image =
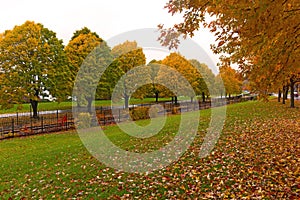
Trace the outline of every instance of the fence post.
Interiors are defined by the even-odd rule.
[[[32,122],[32,117],[30,117],[30,127],[31,133],[30,131],[31,135],[33,133],[32,126],[33,125]]]
[[[57,123],[56,130],[59,130],[59,123],[58,114],[58,110],[56,110],[56,119]]]
[[[12,133],[14,137],[14,118],[12,118]]]
[[[42,134],[44,131],[44,125],[43,120],[43,116],[41,116],[41,122]]]
[[[185,102],[187,103],[187,112],[189,112],[189,102]]]
[[[18,113],[17,111],[16,116],[17,123],[16,121],[17,125],[19,124]]]
[[[104,121],[104,125],[106,125],[106,122],[105,111],[103,113]]]
[[[30,118],[32,118],[32,109],[30,104]]]
[[[66,119],[65,123],[66,131],[68,130],[68,113],[66,113]],[[95,110],[95,112],[96,112],[96,111]],[[96,116],[96,118],[97,118],[97,117]]]

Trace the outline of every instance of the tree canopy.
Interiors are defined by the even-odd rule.
[[[233,69],[229,66],[224,66],[220,68],[220,73],[216,76],[219,78],[221,78],[224,84],[226,94],[225,95],[225,96],[229,95],[229,98],[231,94],[240,94],[241,92],[242,85],[242,81],[239,79],[238,72]]]
[[[77,103],[77,107],[86,106],[91,113],[92,101],[96,99],[110,99],[115,91],[119,99],[124,98],[126,107],[128,107],[130,97],[139,98],[155,95],[157,101],[159,96],[164,97],[177,97],[173,91],[181,91],[181,95],[186,95],[192,98],[196,95],[204,94],[209,96],[210,94],[205,84],[213,85],[212,77],[214,76],[207,66],[195,60],[189,61],[178,53],[172,53],[161,61],[152,60],[146,67],[146,59],[143,49],[139,47],[136,41],[127,41],[117,45],[111,49],[99,35],[86,27],[75,31],[72,38],[65,48],[62,41],[56,38],[56,34],[39,23],[28,21],[23,24],[0,34],[0,90],[3,94],[0,100],[1,108],[8,108],[16,104],[31,102],[35,117],[37,117],[37,109],[40,96],[52,96],[57,102],[72,97]],[[185,87],[186,81],[192,86],[193,92]],[[180,73],[183,78],[178,78]],[[171,66],[172,70],[166,68]]]
[[[208,96],[215,92],[215,87],[217,86],[215,83],[215,76],[212,71],[206,64],[198,62],[200,61],[193,59],[189,61],[200,73],[201,77],[199,77],[198,84],[198,95],[200,95],[201,93],[203,101],[205,101],[205,95]]]
[[[79,30],[77,30],[74,32],[72,37],[71,40],[73,40],[77,37],[82,34],[84,35],[85,34],[91,34],[95,36],[96,38],[100,38],[98,34],[96,32],[92,32],[89,28],[85,27]]]
[[[84,105],[88,104],[89,111],[91,107],[91,102],[94,98],[90,99],[90,94],[85,95],[80,91],[85,91],[79,88],[82,86],[87,87],[85,84],[81,85],[77,84],[77,87],[73,89],[74,83],[78,72],[80,68],[84,61],[92,51],[96,49],[102,42],[105,47],[104,42],[97,34],[93,33],[86,27],[82,29],[75,31],[72,38],[69,42],[65,49],[68,60],[69,67],[71,72],[68,76],[70,79],[69,95],[76,94],[76,98],[78,106]],[[90,79],[87,75],[84,79]],[[111,50],[106,49],[109,51]],[[90,77],[91,78],[94,76]]]
[[[57,39],[54,32],[46,28],[41,24],[29,21],[27,21],[22,25],[16,26],[11,30],[5,31],[0,40],[0,71],[3,73],[1,79],[1,96],[0,103],[3,109],[11,106],[14,104],[20,104],[30,100],[34,112],[32,116],[37,117],[37,107],[40,96],[47,95],[46,91],[59,100],[66,97],[65,89],[67,81],[66,76],[69,72],[68,70],[66,57],[64,51],[64,47],[61,40]]]
[[[160,39],[163,44],[172,47],[176,47],[179,41],[177,37],[182,34],[185,36],[193,36],[195,32],[203,27],[209,28],[216,36],[216,44],[211,46],[215,53],[223,53],[221,59],[224,64],[237,63],[241,71],[251,81],[261,87],[259,91],[266,91],[275,85],[279,85],[287,79],[292,82],[299,81],[299,71],[300,65],[299,60],[300,46],[299,42],[300,38],[300,2],[297,0],[287,0],[246,1],[231,0],[227,1],[211,1],[207,0],[201,1],[177,0],[172,0],[167,3],[166,7],[171,14],[183,13],[183,22],[176,24],[171,28],[165,29],[163,25],[158,25],[161,30],[161,35]],[[268,72],[268,76],[266,78],[266,72]]]
[[[75,95],[77,99],[77,103],[80,103],[80,105],[86,105],[88,113],[93,111],[91,109],[93,100],[95,100],[95,97],[102,95],[96,92],[102,92],[108,88],[103,87],[103,83],[109,82],[109,80],[101,79],[102,75],[104,74],[105,70],[113,60],[111,53],[110,47],[105,43],[107,42],[102,41],[86,56],[78,72],[73,90],[73,95]],[[97,90],[98,87],[101,87],[102,90]]]
[[[89,31],[89,29],[85,28],[84,31],[80,30],[76,31],[75,32],[72,38],[74,38],[73,39],[69,41],[68,45],[65,47],[65,51],[68,59],[70,70],[71,72],[70,77],[73,82],[74,83],[77,73],[84,60],[88,55],[90,53],[100,44],[103,40],[97,36],[93,33]],[[87,32],[88,29],[89,32]]]
[[[175,74],[168,70],[166,71],[160,72],[160,77],[161,77],[166,80],[167,80],[173,84],[171,87],[175,90],[182,91],[182,94],[186,94],[184,95],[189,96],[192,98],[196,95],[200,93],[199,89],[199,82],[201,78],[201,74],[200,73],[189,61],[179,54],[177,53],[172,53],[164,59],[162,60],[162,64],[169,67],[176,69],[189,83],[192,88],[193,88],[194,92],[190,93],[184,93],[190,91],[183,82],[178,82],[182,79],[178,79],[174,78]]]
[[[123,43],[115,46],[112,50],[112,54],[114,55],[115,59],[112,63],[110,67],[117,69],[118,73],[118,78],[114,80],[119,80],[123,83],[117,84],[116,89],[115,98],[120,98],[120,94],[125,101],[125,108],[128,108],[130,95],[134,93],[137,88],[135,88],[135,82],[139,78],[144,78],[148,77],[148,75],[145,77],[146,74],[142,73],[137,73],[137,71],[131,71],[134,67],[143,66],[146,64],[146,58],[142,48],[138,47],[136,41],[126,41]]]

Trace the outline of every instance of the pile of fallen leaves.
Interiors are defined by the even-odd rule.
[[[106,184],[110,186],[114,185],[119,190],[124,192],[122,198],[137,198],[158,199],[162,198],[173,199],[193,199],[197,198],[202,199],[220,198],[237,199],[300,199],[300,108],[292,109],[284,106],[275,102],[266,103],[260,102],[255,102],[248,104],[242,104],[228,107],[226,123],[223,133],[216,147],[208,157],[201,159],[197,157],[202,140],[201,134],[206,134],[200,132],[194,143],[181,159],[169,167],[147,175],[133,175],[120,172],[116,172],[112,180]],[[121,196],[116,195],[111,198],[118,198]],[[98,175],[107,174],[102,171]],[[95,184],[102,184],[101,180]]]

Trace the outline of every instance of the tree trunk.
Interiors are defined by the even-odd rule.
[[[179,104],[178,103],[178,100],[176,95],[175,97],[175,105]]]
[[[281,100],[281,90],[279,88],[278,93],[278,102],[282,101]]]
[[[79,110],[82,106],[80,100],[81,99],[77,96],[76,99],[77,107]]]
[[[173,105],[174,102],[174,97],[171,97],[171,101]]]
[[[202,102],[205,102],[205,94],[206,93],[202,92]]]
[[[158,92],[155,92],[155,96],[156,102],[158,102],[159,94]]]
[[[129,106],[129,97],[126,93],[124,96],[125,104],[125,105],[126,110]]]
[[[193,102],[194,97],[190,97],[191,101],[192,104]]]
[[[286,86],[285,97],[287,100],[289,90],[289,86]]]
[[[285,92],[284,97],[285,95],[285,100],[289,99],[288,98],[289,86],[287,84],[285,87]]]
[[[284,105],[287,98],[288,90],[288,86],[283,86],[283,102],[282,102]]]
[[[30,99],[30,101],[32,108],[33,113],[32,117],[34,118],[38,118],[38,108],[37,110],[38,106],[38,100],[36,100]],[[38,89],[34,89],[35,92],[34,95],[36,98],[37,99],[38,99],[39,93]]]
[[[294,87],[295,83],[292,79],[291,77],[290,82],[291,93],[290,96],[290,107],[293,108],[295,107],[294,100]]]
[[[35,100],[30,99],[30,101],[32,109],[33,114],[32,117],[34,118],[38,118],[38,114],[37,110],[38,106],[38,102],[39,101]]]
[[[93,98],[91,97],[87,97],[86,99],[88,103],[87,106],[87,111],[90,113],[92,113],[92,110],[91,110]]]
[[[124,90],[123,92],[125,103],[124,107],[125,105],[125,109],[128,109],[129,107],[129,95],[127,93],[127,88],[125,82],[126,81],[123,82]]]

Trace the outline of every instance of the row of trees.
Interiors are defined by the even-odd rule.
[[[213,52],[225,55],[221,57],[222,63],[226,65],[233,63],[238,64],[244,78],[251,82],[252,89],[264,96],[271,92],[277,91],[286,93],[289,87],[291,90],[291,107],[294,107],[294,94],[293,92],[295,83],[300,82],[300,65],[299,61],[300,49],[300,4],[299,0],[259,0],[241,1],[237,0],[217,1],[204,0],[200,1],[180,0],[171,0],[166,4],[166,8],[172,15],[179,13],[183,13],[183,22],[176,24],[171,28],[164,28],[163,25],[159,25],[162,32],[160,39],[163,45],[168,45],[172,48],[178,45],[176,37],[183,34],[185,36],[193,36],[195,32],[203,27],[209,28],[216,36],[216,44],[212,45]]]
[[[147,96],[155,96],[158,102],[158,97],[173,97],[177,102],[177,95],[173,91],[178,90],[184,95],[193,98],[197,95],[201,95],[203,100],[214,92],[221,94],[221,88],[216,87],[224,81],[227,94],[240,93],[241,81],[236,71],[227,66],[220,69],[220,74],[216,77],[208,67],[196,60],[188,60],[178,53],[172,53],[164,59],[159,61],[154,60],[146,65],[146,58],[142,50],[135,41],[127,41],[116,46],[111,49],[98,34],[85,28],[74,32],[73,36],[67,45],[63,46],[63,41],[58,39],[55,33],[38,23],[27,21],[23,25],[15,26],[13,30],[8,30],[0,35],[0,90],[1,94],[0,103],[2,108],[8,108],[14,105],[30,101],[33,109],[33,116],[37,118],[37,109],[40,96],[52,95],[59,102],[65,100],[71,96],[75,97],[78,106],[87,106],[90,112],[92,102],[95,97],[99,99],[124,98],[126,108],[130,97],[143,98]],[[174,71],[166,69],[165,65],[176,70],[189,82],[194,92],[190,92],[180,80]],[[139,70],[132,70],[138,66],[145,66]],[[138,83],[147,83],[142,86]]]

